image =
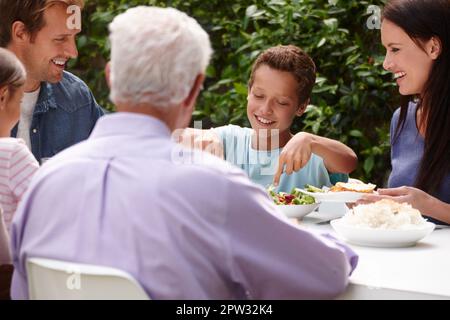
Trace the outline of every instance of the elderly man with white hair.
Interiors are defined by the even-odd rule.
[[[358,258],[347,246],[330,237],[312,234],[291,223],[278,211],[263,189],[249,181],[242,171],[211,155],[193,150],[185,150],[171,139],[172,132],[188,125],[204,78],[204,74],[212,52],[208,36],[195,20],[176,10],[151,7],[136,7],[115,18],[110,26],[112,53],[109,74],[112,98],[118,112],[100,119],[89,139],[61,153],[45,164],[33,181],[16,215],[12,230],[12,245],[15,269],[12,291],[13,298],[27,298],[26,259],[32,257],[48,258],[118,268],[133,275],[152,299],[332,298],[343,291]]]

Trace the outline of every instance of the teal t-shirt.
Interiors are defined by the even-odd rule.
[[[214,128],[214,132],[220,137],[223,143],[225,160],[239,167],[244,170],[252,181],[265,187],[267,187],[273,183],[273,178],[277,169],[279,157],[282,149],[276,149],[268,151],[259,151],[252,148],[251,143],[253,129],[249,128],[244,128],[232,125]],[[311,158],[305,167],[299,171],[289,175],[283,173],[281,176],[278,191],[290,192],[295,187],[304,188],[305,184],[310,184],[318,187],[329,186],[336,181],[342,181],[348,178],[346,175],[334,174],[330,176],[323,162],[322,158],[312,153]]]

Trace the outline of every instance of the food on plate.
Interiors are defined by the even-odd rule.
[[[321,189],[317,187],[307,184],[305,186],[305,191],[313,193],[317,193],[338,192],[342,192],[346,191],[348,192],[369,193],[373,193],[376,185],[370,183],[368,184],[360,182],[350,182],[346,183],[342,182],[338,182],[338,183],[330,188],[324,187]]]
[[[377,202],[369,204],[356,206],[345,215],[342,219],[342,221],[349,225],[360,227],[365,227],[377,229],[386,229],[405,230],[419,228],[423,227],[426,223],[420,212],[408,204],[395,202],[387,199],[384,199]]]
[[[307,184],[305,186],[305,190],[312,193],[325,193],[326,191],[317,187]]]
[[[304,193],[314,197],[317,201],[324,202],[341,202],[352,203],[357,201],[365,195],[369,193],[376,193],[374,190],[377,185],[371,184],[367,184],[360,182],[352,182],[348,183],[343,183],[339,182],[334,186],[330,188],[324,185],[321,189],[317,187],[310,185],[305,185],[305,189],[298,189]]]
[[[370,184],[360,183],[349,183],[338,182],[336,185],[330,188],[330,192],[338,192],[347,191],[363,193],[373,193],[375,188],[376,188],[376,185],[369,183]]]
[[[272,198],[275,204],[280,205],[307,205],[316,203],[315,198],[306,194],[302,193],[299,189],[295,188],[290,193],[282,192],[275,192],[273,186],[268,188],[269,194]]]

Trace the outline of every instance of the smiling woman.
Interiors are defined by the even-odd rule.
[[[391,123],[392,171],[389,180],[389,187],[396,189],[378,190],[382,196],[389,197],[401,202],[409,202],[423,213],[441,222],[450,223],[450,79],[450,37],[449,33],[450,5],[449,0],[390,0],[383,11],[381,34],[382,42],[387,51],[383,67],[393,73],[402,95],[406,97],[406,103],[395,113]]]
[[[438,39],[434,38],[421,42],[416,42],[399,26],[387,19],[382,22],[382,43],[387,49],[387,51],[383,66],[387,70],[394,73],[394,77],[399,87],[399,90],[402,95],[413,95],[420,94],[423,90],[432,68],[434,62],[439,55],[439,51],[433,51],[433,47],[436,47]],[[419,68],[416,66],[422,66]]]

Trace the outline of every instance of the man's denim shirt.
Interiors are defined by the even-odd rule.
[[[90,90],[84,82],[72,74],[64,71],[63,78],[59,83],[53,84],[42,82],[40,93],[34,110],[32,122],[30,130],[30,137],[33,155],[40,163],[42,158],[49,158],[63,150],[75,144],[88,138],[98,118],[104,114],[103,110],[96,102]],[[18,125],[16,125],[12,131],[11,135],[16,138]]]

